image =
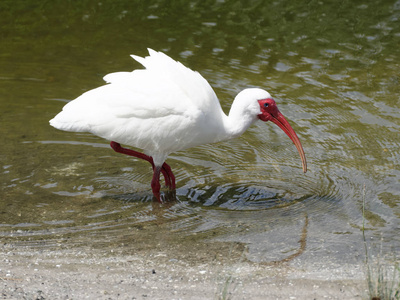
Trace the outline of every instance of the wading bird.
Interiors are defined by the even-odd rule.
[[[88,132],[111,141],[111,146],[115,151],[149,161],[153,168],[153,174],[151,185],[154,197],[160,202],[160,172],[164,176],[166,186],[171,190],[175,190],[175,178],[170,167],[165,161],[170,153],[203,144],[224,141],[240,136],[257,120],[272,121],[282,129],[294,143],[300,155],[304,173],[307,169],[305,154],[296,133],[278,109],[276,104],[269,93],[259,88],[251,88],[243,90],[235,97],[228,116],[223,112],[218,99],[208,82],[197,72],[191,70],[163,53],[149,49],[149,56],[144,58],[132,55],[134,59],[146,68],[129,72],[118,72],[109,74],[104,77],[107,84],[84,93],[64,106],[63,110],[50,121],[51,126],[61,130],[76,132]],[[144,153],[122,147],[122,144],[142,149]]]

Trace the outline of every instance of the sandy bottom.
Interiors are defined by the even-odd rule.
[[[264,263],[251,262],[246,259],[245,250],[241,244],[217,243],[197,243],[191,246],[177,245],[155,247],[151,249],[147,247],[108,247],[104,248],[88,246],[67,247],[63,244],[49,248],[7,244],[1,245],[0,262],[0,299],[6,299],[361,299],[366,297],[366,287],[365,274],[361,267],[323,265],[304,267],[299,257],[291,261]]]

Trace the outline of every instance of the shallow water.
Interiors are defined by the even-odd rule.
[[[44,247],[60,244],[114,246],[120,243],[129,243],[138,232],[131,229],[155,225],[155,233],[162,227],[172,241],[192,243],[194,236],[203,241],[239,242],[247,246],[247,259],[266,262],[284,259],[299,250],[299,240],[306,223],[306,250],[301,254],[304,261],[321,262],[325,259],[341,262],[361,262],[364,256],[362,232],[363,215],[362,203],[365,198],[365,223],[368,240],[388,256],[399,250],[400,196],[400,84],[400,21],[400,1],[373,1],[360,5],[344,1],[300,3],[296,1],[247,1],[246,5],[228,1],[178,3],[166,1],[131,2],[99,1],[25,1],[20,3],[4,0],[0,4],[0,119],[1,163],[0,236],[4,242]],[[114,153],[105,141],[92,135],[57,131],[47,123],[66,103],[88,90],[103,84],[102,77],[110,72],[140,68],[128,54],[146,55],[146,47],[162,51],[202,74],[215,89],[226,112],[238,91],[248,86],[260,86],[270,92],[302,141],[310,170],[303,175],[297,151],[286,135],[273,124],[257,123],[240,138],[219,144],[207,145],[172,154],[168,160],[177,178],[176,198],[163,205],[153,202],[150,186],[151,170],[147,163]]]

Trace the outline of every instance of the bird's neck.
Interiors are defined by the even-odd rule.
[[[249,114],[240,109],[238,109],[234,106],[232,106],[228,116],[225,115],[224,120],[224,128],[226,136],[226,139],[229,139],[237,137],[243,134],[254,122],[258,120],[256,116]]]

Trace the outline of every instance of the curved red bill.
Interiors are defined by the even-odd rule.
[[[276,115],[272,115],[272,117],[270,120],[280,127],[289,137],[295,145],[300,155],[301,160],[302,162],[303,172],[306,173],[307,169],[307,164],[306,159],[303,148],[299,139],[297,135],[283,115],[278,111]]]

